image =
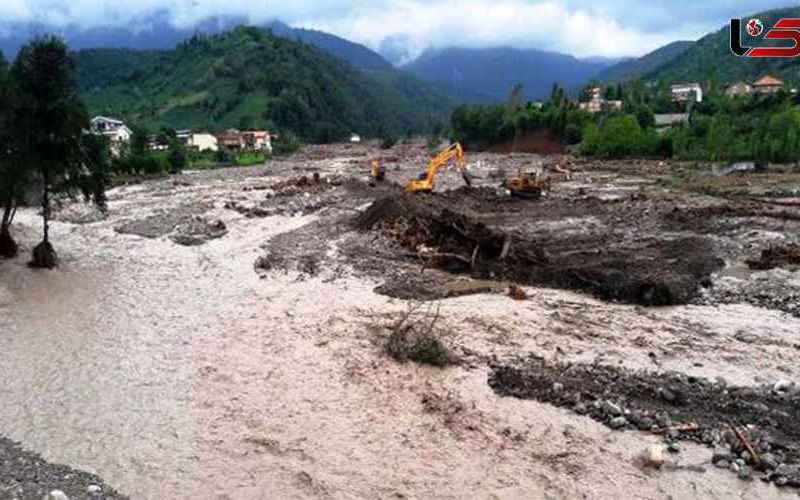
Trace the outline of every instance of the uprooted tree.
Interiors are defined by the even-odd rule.
[[[108,159],[102,150],[107,147],[101,140],[88,135],[89,121],[85,107],[78,97],[73,78],[74,63],[64,42],[55,36],[36,37],[21,49],[11,69],[10,75],[15,91],[12,114],[14,125],[9,174],[16,181],[11,189],[11,195],[4,197],[12,218],[21,194],[30,187],[28,181],[34,177],[38,178],[42,188],[43,241],[33,249],[32,267],[52,268],[57,265],[57,255],[50,241],[49,226],[53,198],[62,195],[72,196],[81,192],[102,207],[105,201],[104,190],[107,181]]]

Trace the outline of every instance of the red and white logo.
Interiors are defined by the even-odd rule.
[[[749,21],[746,26],[747,32],[751,37],[757,37],[761,35],[764,31],[764,26],[762,22],[758,19],[754,18]]]

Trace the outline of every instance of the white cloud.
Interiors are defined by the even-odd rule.
[[[84,26],[125,25],[136,27],[137,20],[159,11],[167,12],[175,25],[185,27],[211,16],[243,16],[254,24],[278,18],[292,25],[320,29],[378,49],[385,37],[401,35],[408,41],[413,53],[428,47],[463,46],[467,47],[509,45],[519,47],[550,49],[582,56],[594,55],[617,56],[642,54],[676,39],[693,39],[722,26],[729,17],[785,4],[788,0],[613,0],[265,0],[42,0],[0,0],[0,26],[3,20],[43,21],[61,25],[73,22]]]
[[[531,48],[541,48],[571,53],[580,56],[594,55],[615,56],[645,53],[673,40],[675,36],[695,38],[703,32],[685,31],[666,33],[649,33],[638,30],[633,26],[626,26],[614,19],[598,15],[587,10],[570,9],[562,2],[551,1],[535,2],[520,0],[498,0],[491,2],[480,0],[448,0],[423,3],[407,0],[393,3],[389,8],[374,7],[352,12],[350,16],[335,18],[312,17],[301,23],[324,31],[332,32],[377,48],[388,33],[405,33],[417,47],[444,47],[454,45],[472,47],[506,45]]]

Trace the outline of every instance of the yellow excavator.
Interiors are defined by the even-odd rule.
[[[372,162],[371,175],[372,179],[379,182],[384,181],[386,173],[385,167],[381,164],[379,160],[373,160]]]
[[[411,180],[406,187],[406,192],[430,192],[433,190],[435,177],[439,170],[442,168],[452,159],[456,159],[456,165],[468,187],[472,185],[466,167],[466,162],[463,149],[460,143],[454,143],[442,151],[429,162],[426,172],[420,174],[419,178]]]

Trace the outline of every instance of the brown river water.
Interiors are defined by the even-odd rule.
[[[613,433],[599,424],[535,402],[498,398],[486,384],[487,368],[438,370],[390,362],[376,346],[368,325],[379,314],[403,311],[405,304],[372,293],[376,283],[354,277],[300,280],[290,273],[259,278],[252,265],[268,238],[311,222],[315,218],[279,216],[251,220],[220,208],[225,196],[239,189],[242,181],[197,178],[192,186],[175,190],[131,187],[112,190],[110,219],[88,225],[54,222],[52,235],[63,265],[52,272],[27,270],[23,257],[0,265],[0,432],[52,460],[96,473],[131,498],[611,498],[777,498],[785,495],[769,485],[739,482],[732,474],[709,467],[704,474],[684,468],[656,474],[633,466],[633,456],[659,439],[635,433]],[[541,348],[553,339],[533,325],[526,336],[500,340],[461,321],[478,311],[498,324],[538,324],[554,301],[594,305],[598,315],[634,314],[635,308],[604,306],[591,299],[565,292],[545,291],[526,310],[502,297],[475,295],[446,302],[442,316],[463,336],[476,334],[475,345],[488,350]],[[148,239],[116,233],[112,228],[121,220],[196,199],[214,203],[213,215],[225,221],[230,233],[199,247],[180,247],[166,238]],[[419,398],[429,392],[449,395],[464,403],[466,424],[455,424],[423,410]],[[26,254],[38,239],[39,222],[33,210],[23,210],[14,228]],[[733,378],[774,370],[774,365],[742,367],[733,362],[720,368]],[[709,450],[688,445],[680,460],[688,466],[709,461]],[[647,355],[619,344],[604,354],[646,363]],[[679,310],[636,321],[674,323]],[[719,316],[720,332],[733,315],[748,316],[748,311],[732,310]],[[776,316],[763,319],[775,328],[793,329]]]

